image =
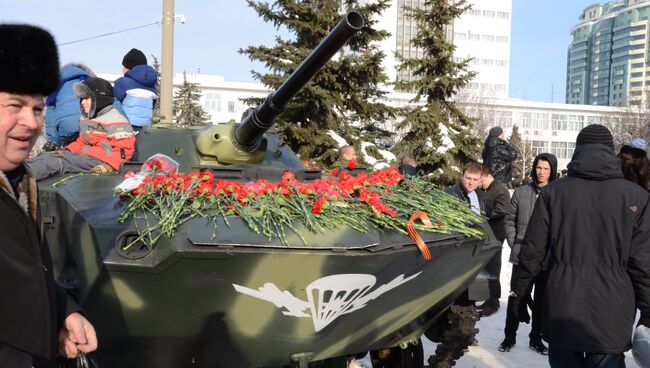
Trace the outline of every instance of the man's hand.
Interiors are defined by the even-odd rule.
[[[58,339],[58,350],[60,355],[69,359],[76,358],[78,352],[88,353],[97,349],[97,339],[95,329],[86,318],[79,313],[76,312],[71,314],[65,319],[64,323],[59,332]]]

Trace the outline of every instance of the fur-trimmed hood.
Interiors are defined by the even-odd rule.
[[[25,212],[29,216],[34,220],[37,221],[38,205],[37,201],[38,195],[36,181],[31,172],[30,168],[26,165],[24,165],[25,170],[25,174],[22,179],[17,188],[19,195],[17,200],[11,185],[11,184],[3,171],[0,171],[0,188],[9,194],[20,206]]]

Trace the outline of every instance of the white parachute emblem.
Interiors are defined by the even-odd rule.
[[[405,279],[403,274],[398,276],[390,282],[373,289],[376,283],[376,277],[369,274],[340,274],[328,276],[318,279],[309,284],[306,289],[307,301],[302,300],[294,296],[288,291],[282,291],[272,283],[266,283],[257,290],[234,284],[232,285],[238,292],[273,303],[277,307],[281,309],[284,315],[296,317],[312,318],[316,333],[321,330],[342,315],[350,313],[365,307],[367,303],[377,298],[388,291],[417,277],[422,272],[419,272]]]

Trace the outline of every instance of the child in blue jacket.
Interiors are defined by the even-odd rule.
[[[79,121],[80,117],[79,102],[73,91],[73,85],[96,75],[89,68],[81,64],[68,64],[61,68],[59,89],[47,97],[46,104],[47,107],[45,121],[45,125],[48,142],[56,147],[64,146],[76,140],[79,133]]]
[[[118,78],[114,84],[114,92],[115,98],[121,102],[124,111],[134,130],[138,131],[144,127],[150,127],[153,113],[154,104],[157,97],[156,83],[157,81],[157,73],[151,66],[147,65],[147,60],[145,55],[140,50],[133,48],[124,57],[122,63],[123,67],[124,77]]]

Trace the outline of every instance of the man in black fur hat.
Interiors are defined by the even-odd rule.
[[[79,352],[90,352],[97,348],[96,335],[92,325],[79,312],[79,307],[54,283],[49,252],[39,232],[39,213],[36,183],[24,162],[43,127],[44,97],[56,89],[59,83],[57,50],[53,38],[48,32],[33,26],[0,24],[0,122],[0,232],[3,238],[0,247],[0,367],[23,368],[51,366],[57,351],[65,357],[74,358]]]

